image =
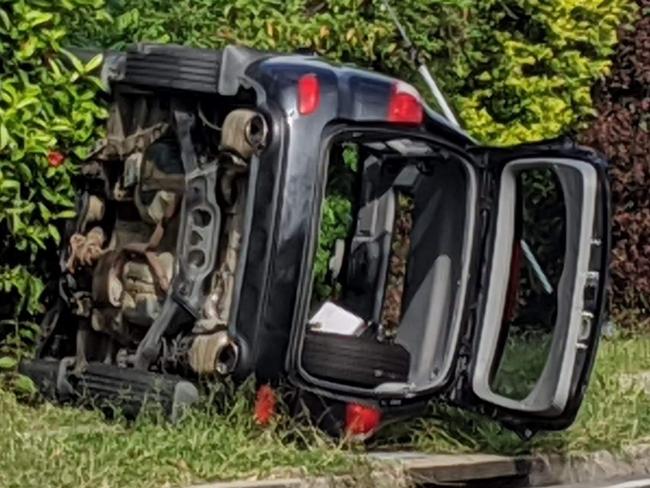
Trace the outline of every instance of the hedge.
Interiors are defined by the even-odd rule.
[[[83,18],[89,13],[100,10],[103,5],[100,0],[61,0],[54,2],[43,0],[0,0],[0,325],[38,313],[42,308],[39,302],[44,277],[56,261],[47,253],[58,246],[60,238],[59,224],[64,220],[74,216],[74,193],[72,179],[77,163],[85,157],[96,141],[105,109],[94,99],[100,83],[86,74],[102,61],[98,57],[85,66],[62,49],[67,33],[62,19]],[[73,68],[65,68],[64,58]]]
[[[214,48],[235,42],[277,51],[310,50],[342,62],[351,62],[417,81],[410,58],[380,1],[358,0],[141,0],[136,3],[125,0],[0,0],[0,75],[2,83],[0,105],[0,233],[3,241],[0,256],[0,300],[8,293],[23,297],[18,310],[0,310],[3,317],[36,312],[44,273],[42,264],[58,243],[58,222],[72,214],[71,176],[96,136],[104,110],[93,98],[97,88],[83,65],[67,72],[56,59],[63,43],[118,47],[141,40],[181,43]],[[471,133],[487,143],[506,144],[552,137],[575,127],[593,113],[590,87],[606,73],[616,41],[616,29],[633,10],[629,0],[426,0],[392,0],[413,39],[438,77]],[[338,212],[331,228],[345,224],[346,216]],[[48,166],[48,160],[58,160],[59,153],[67,161],[59,167]]]
[[[607,71],[616,41],[617,27],[634,11],[629,0],[483,0],[392,0],[410,36],[440,79],[469,131],[482,141],[499,144],[510,144],[553,137],[568,130],[592,113],[591,86]],[[142,0],[135,4],[126,0],[108,1],[108,8],[115,20],[113,30],[85,20],[74,25],[75,42],[118,47],[136,40],[182,43],[206,47],[218,47],[235,42],[263,49],[290,51],[300,48],[317,52],[331,59],[354,63],[418,80],[394,25],[379,0]]]
[[[597,148],[607,155],[613,163],[611,174],[614,211],[613,228],[612,309],[620,315],[624,313],[628,316],[620,318],[624,321],[632,319],[636,322],[650,319],[650,86],[650,0],[637,0],[642,15],[634,25],[624,25],[620,30],[620,41],[614,59],[614,70],[610,77],[598,87],[596,99],[599,116],[583,135],[584,142]]]

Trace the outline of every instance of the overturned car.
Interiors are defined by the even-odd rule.
[[[592,151],[564,140],[506,148],[485,148],[425,106],[413,86],[384,75],[332,64],[313,56],[268,54],[230,45],[222,51],[144,44],[105,56],[102,75],[112,90],[106,139],[81,168],[77,219],[69,226],[60,255],[59,297],[44,319],[37,358],[21,366],[52,397],[64,402],[86,395],[108,401],[119,398],[135,408],[150,396],[171,411],[196,399],[199,378],[241,380],[254,375],[260,385],[284,379],[350,425],[360,418],[374,419],[358,433],[374,430],[381,420],[412,412],[436,398],[486,414],[527,437],[541,429],[564,429],[574,420],[587,386],[603,322],[609,246],[609,196],[604,161]],[[351,222],[329,250],[326,288],[313,284],[324,206],[331,191],[346,194]],[[347,164],[350,177],[342,184],[334,169]]]

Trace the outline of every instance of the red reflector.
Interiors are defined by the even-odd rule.
[[[388,122],[398,123],[413,124],[418,125],[422,123],[424,115],[422,103],[417,90],[411,86],[402,82],[398,82],[393,87],[389,101],[388,118]]]
[[[372,434],[380,425],[382,415],[381,411],[373,408],[357,404],[346,404],[346,416],[345,425],[347,434],[355,436]]]
[[[318,109],[320,102],[320,86],[318,78],[315,74],[306,74],[301,77],[298,82],[298,110],[301,115],[308,115],[313,113]]]
[[[263,385],[258,389],[255,404],[255,419],[258,424],[264,426],[268,425],[276,413],[276,398],[274,390],[269,385]]]

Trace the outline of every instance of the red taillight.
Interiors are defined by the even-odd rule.
[[[410,85],[402,82],[398,82],[393,86],[390,97],[388,113],[387,117],[389,122],[419,125],[423,122],[424,112],[422,102],[417,90]]]
[[[301,115],[309,115],[313,113],[318,109],[320,102],[320,84],[316,74],[306,74],[301,77],[298,82],[298,110]]]
[[[367,436],[372,434],[376,431],[380,424],[382,415],[380,410],[374,408],[356,404],[346,404],[346,416],[345,423],[346,433],[350,436]]]
[[[262,385],[258,390],[255,405],[255,419],[258,424],[264,426],[268,425],[270,423],[276,412],[276,398],[274,390],[269,385]]]

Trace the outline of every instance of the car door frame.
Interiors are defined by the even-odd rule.
[[[479,282],[476,290],[475,309],[467,325],[465,349],[459,353],[456,382],[448,396],[451,402],[463,408],[481,413],[495,419],[525,437],[529,437],[539,430],[557,430],[566,428],[574,421],[583,399],[594,363],[605,315],[609,260],[611,241],[610,192],[606,173],[607,161],[594,151],[577,145],[569,139],[563,139],[502,149],[478,148],[471,150],[477,161],[482,161],[483,173],[482,195],[484,204],[482,233],[484,238],[480,260]],[[489,307],[494,305],[489,301],[491,270],[498,237],[497,233],[499,204],[503,202],[500,185],[502,177],[509,164],[521,161],[568,160],[583,163],[594,170],[597,185],[593,210],[594,222],[592,229],[600,234],[596,240],[592,235],[588,267],[598,266],[599,273],[596,282],[591,284],[595,289],[590,304],[592,317],[588,326],[587,341],[581,354],[577,355],[568,388],[559,411],[539,413],[523,408],[509,408],[508,402],[499,402],[494,396],[487,395],[479,383],[485,383],[487,366],[479,351],[482,347],[480,336],[485,326],[483,322]],[[582,276],[581,281],[585,283],[589,276]]]

